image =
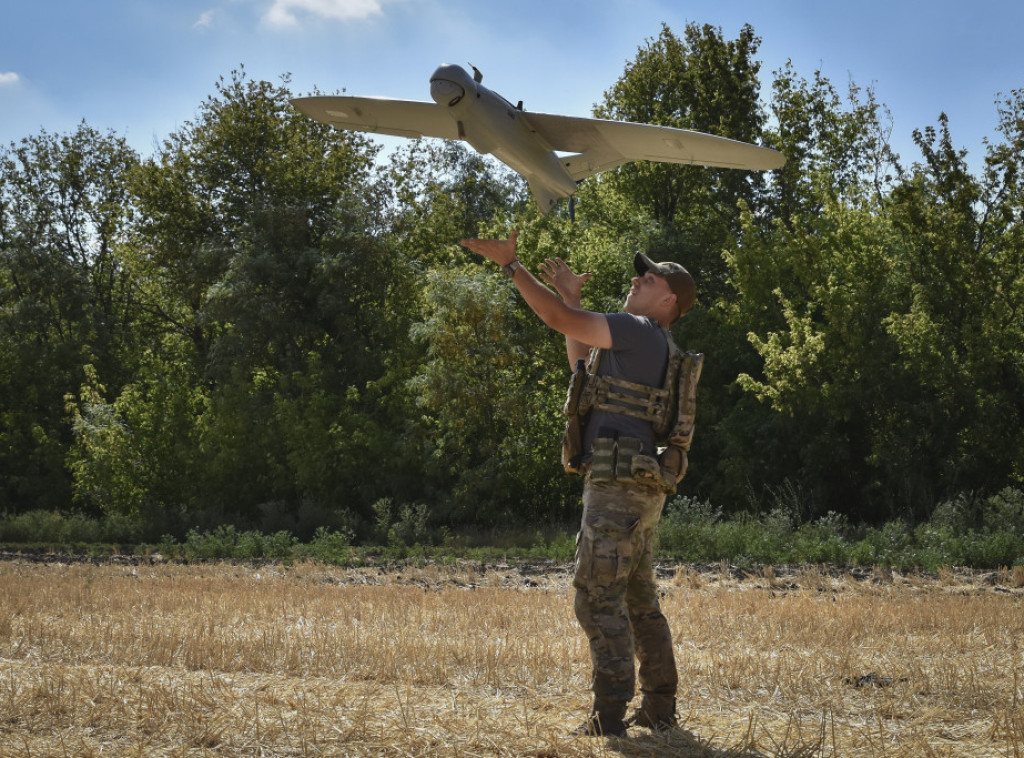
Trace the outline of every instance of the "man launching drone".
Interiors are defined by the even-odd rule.
[[[685,268],[674,262],[655,263],[640,253],[633,260],[636,272],[621,313],[598,313],[581,309],[581,291],[590,274],[576,274],[559,258],[546,260],[539,272],[553,292],[521,264],[516,255],[517,231],[507,239],[464,239],[461,245],[501,266],[528,305],[547,326],[564,335],[569,363],[576,369],[566,405],[568,421],[562,461],[567,471],[584,474],[583,509],[574,574],[576,616],[589,639],[594,700],[590,714],[574,735],[623,735],[630,723],[658,730],[674,725],[677,676],[670,630],[659,604],[652,563],[652,539],[666,498],[685,473],[693,426],[694,396],[703,356],[679,351],[667,329],[690,309],[697,295],[694,281]],[[642,700],[629,721],[625,713],[634,695],[637,677],[634,658],[638,661]]]

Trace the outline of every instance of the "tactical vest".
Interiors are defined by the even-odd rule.
[[[596,375],[604,350],[592,348],[588,363],[581,359],[577,362],[569,387],[563,413],[567,418],[562,453],[562,464],[567,473],[580,473],[583,454],[581,438],[583,426],[589,413],[595,409],[606,412],[619,413],[650,422],[659,451],[658,458],[667,489],[672,491],[685,474],[687,459],[694,431],[696,404],[696,391],[704,359],[703,354],[679,350],[667,329],[663,329],[669,352],[664,381],[661,387],[653,387],[618,378]]]

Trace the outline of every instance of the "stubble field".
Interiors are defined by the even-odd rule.
[[[880,569],[855,575],[812,568],[768,569],[749,574],[726,567],[662,567],[663,606],[673,628],[680,676],[679,729],[657,734],[633,726],[627,738],[568,738],[589,707],[587,648],[573,616],[568,566],[435,566],[345,569],[316,566],[41,564],[15,560],[0,562],[0,756],[694,756],[1017,756],[1024,750],[1022,571],[902,577]]]

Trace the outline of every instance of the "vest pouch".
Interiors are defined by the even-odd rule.
[[[594,440],[592,461],[589,476],[591,480],[596,482],[607,481],[612,481],[615,477],[616,442],[613,438],[602,437]]]
[[[570,418],[578,416],[580,412],[580,402],[584,392],[588,377],[585,361],[580,358],[576,363],[570,382],[563,408],[563,416]]]
[[[661,467],[656,458],[645,455],[634,455],[631,461],[631,478],[639,484],[644,484],[661,489],[665,487],[665,483],[662,476]]]
[[[673,445],[669,445],[660,453],[659,457],[662,473],[666,480],[678,484],[684,477],[687,471],[688,465],[688,458],[687,451],[681,447]]]
[[[629,437],[624,437],[617,440],[615,471],[615,478],[622,481],[629,480],[634,478],[633,469],[633,462],[635,458],[639,457],[642,449],[641,440]]]
[[[594,441],[593,454],[589,475],[591,481],[597,482],[620,481],[674,491],[674,482],[669,486],[662,473],[662,468],[657,458],[641,454],[642,444],[638,438],[623,437],[617,440],[610,438],[598,438]]]
[[[582,440],[583,428],[587,409],[583,400],[588,381],[586,362],[580,358],[576,363],[563,408],[563,414],[567,419],[562,441],[561,461],[565,472],[570,474],[581,473],[581,461],[583,454]]]

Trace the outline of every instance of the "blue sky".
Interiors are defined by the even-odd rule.
[[[972,168],[981,168],[984,136],[995,136],[997,96],[1024,87],[1024,63],[1019,36],[1024,24],[1024,4],[1016,0],[962,2],[902,0],[848,2],[769,0],[527,0],[143,0],[11,0],[2,7],[3,43],[0,47],[0,146],[40,132],[71,132],[83,118],[92,127],[124,136],[143,155],[195,114],[201,102],[215,92],[215,81],[243,64],[251,77],[275,81],[290,72],[295,95],[313,90],[429,100],[428,78],[439,63],[472,63],[484,72],[484,83],[514,102],[522,98],[527,110],[587,116],[647,40],[657,37],[664,22],[681,37],[687,22],[711,23],[732,39],[749,22],[762,39],[759,56],[766,95],[772,72],[791,59],[798,74],[809,79],[818,68],[843,92],[851,78],[862,87],[871,86],[893,114],[893,143],[907,163],[919,158],[911,139],[911,130],[937,124],[940,111],[948,113],[955,145],[969,149]]]

